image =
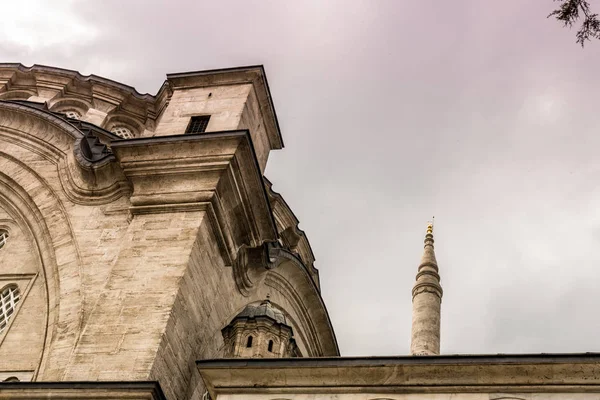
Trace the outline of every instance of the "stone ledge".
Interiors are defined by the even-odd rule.
[[[120,400],[124,399],[137,400],[167,400],[158,382],[154,381],[125,381],[123,382],[4,382],[0,383],[0,399],[25,399],[29,400],[56,399],[85,399]]]
[[[240,393],[251,394],[336,393],[340,394],[355,393],[513,393],[517,392],[538,393],[600,393],[600,353],[577,354],[471,355],[374,357],[301,358],[285,359],[230,359],[197,361],[197,367],[213,399],[218,394]]]
[[[219,243],[220,251],[227,265],[231,265],[236,258],[238,249],[244,246],[259,247],[264,241],[277,241],[277,231],[248,130],[229,131],[122,140],[113,142],[112,149],[133,188],[133,193],[130,199],[132,214],[197,210],[205,210],[209,212],[211,224]]]

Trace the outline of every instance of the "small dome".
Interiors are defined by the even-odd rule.
[[[267,299],[259,305],[248,305],[241,313],[236,316],[236,318],[248,318],[248,319],[265,316],[270,318],[281,324],[288,325],[285,315],[279,310],[272,306],[271,301]]]

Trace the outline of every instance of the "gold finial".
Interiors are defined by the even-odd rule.
[[[428,221],[427,232],[427,234],[432,234],[433,232],[434,218],[436,217],[432,217],[432,219],[429,223]]]

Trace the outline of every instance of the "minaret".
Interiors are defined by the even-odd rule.
[[[440,351],[440,335],[441,301],[443,292],[440,283],[440,277],[438,273],[438,268],[434,250],[433,227],[433,223],[428,224],[424,245],[424,252],[419,266],[415,284],[412,291],[413,304],[412,319],[411,348],[410,350],[412,355],[438,355]]]

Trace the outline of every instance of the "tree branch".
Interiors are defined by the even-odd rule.
[[[546,17],[554,17],[559,21],[563,23],[563,26],[571,28],[580,17],[580,9],[583,14],[584,19],[582,24],[576,35],[577,41],[583,48],[586,41],[590,41],[593,38],[600,39],[600,21],[598,18],[598,14],[591,14],[590,12],[588,0],[554,0],[562,3],[559,8],[555,10]]]

